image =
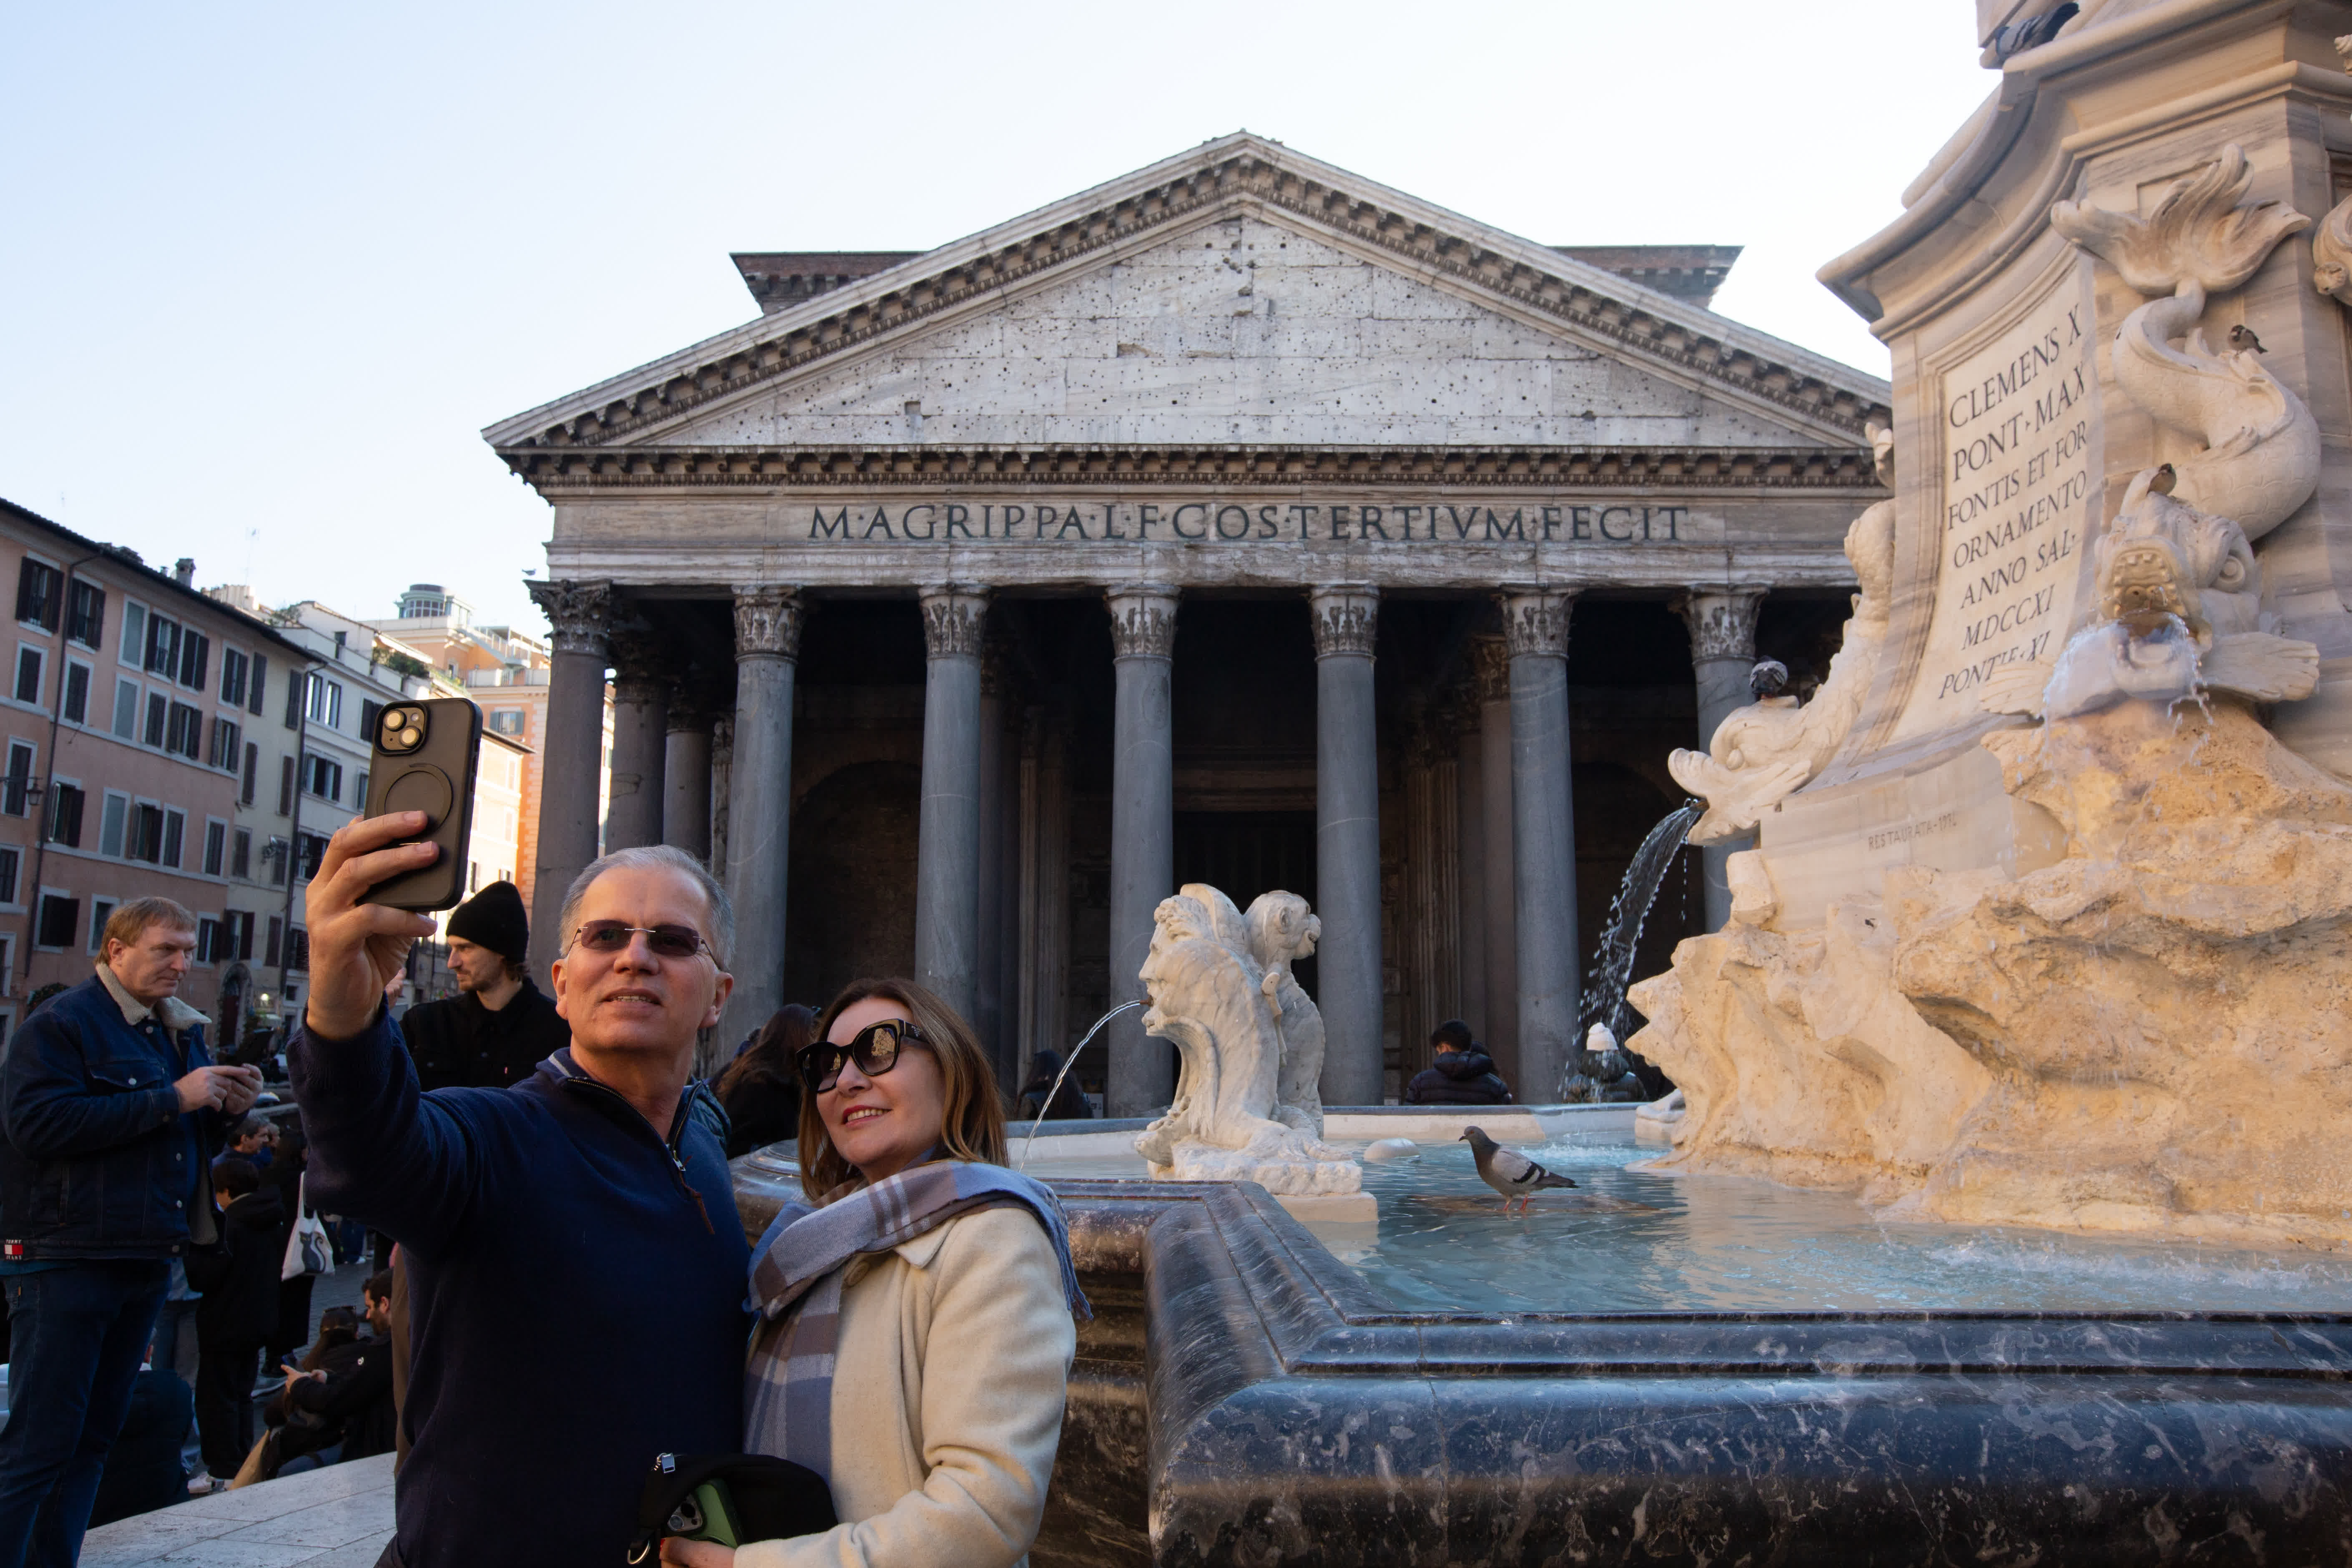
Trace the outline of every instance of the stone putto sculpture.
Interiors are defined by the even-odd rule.
[[[1158,1179],[1255,1181],[1276,1194],[1346,1194],[1360,1189],[1361,1167],[1321,1140],[1322,1112],[1314,1087],[1325,1040],[1319,1013],[1290,973],[1290,963],[1312,950],[1320,927],[1303,899],[1286,892],[1270,892],[1255,900],[1245,918],[1219,889],[1196,882],[1158,905],[1152,945],[1140,972],[1151,1004],[1143,1019],[1147,1034],[1175,1042],[1180,1057],[1179,1082],[1171,1110],[1138,1137],[1135,1146]]]

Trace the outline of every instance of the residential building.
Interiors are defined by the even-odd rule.
[[[0,1038],[5,1038],[44,990],[88,978],[110,914],[124,901],[158,894],[174,899],[198,916],[198,952],[180,995],[214,1017],[216,1041],[236,1041],[282,978],[263,941],[269,895],[249,877],[254,847],[239,804],[258,776],[258,736],[274,693],[299,684],[309,659],[295,643],[196,592],[189,559],[169,574],[148,568],[134,551],[93,541],[20,506],[0,500],[0,569],[16,581],[16,625],[0,722]]]

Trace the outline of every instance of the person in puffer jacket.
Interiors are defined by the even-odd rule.
[[[1435,1053],[1433,1065],[1415,1075],[1405,1090],[1406,1104],[1460,1104],[1488,1105],[1512,1103],[1514,1098],[1507,1082],[1496,1072],[1494,1061],[1474,1039],[1466,1022],[1450,1019],[1431,1035],[1431,1042]]]

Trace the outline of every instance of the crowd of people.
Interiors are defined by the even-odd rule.
[[[398,1525],[384,1564],[666,1563],[695,1568],[1015,1563],[1041,1524],[1084,1302],[1059,1203],[1048,1188],[1005,1167],[1006,1103],[975,1031],[939,997],[908,980],[858,981],[821,1009],[788,1005],[743,1043],[712,1085],[692,1076],[697,1048],[728,1001],[733,914],[702,864],[675,848],[623,849],[594,863],[568,889],[549,994],[524,970],[529,929],[517,890],[498,883],[453,912],[446,935],[460,995],[392,1014],[407,951],[433,922],[366,900],[370,888],[432,856],[402,815],[352,823],[331,841],[307,894],[310,991],[286,1051],[298,1116],[256,1119],[257,1070],[208,1059],[202,1018],[175,996],[196,939],[189,911],[156,898],[115,911],[95,973],[28,1019],[0,1073],[0,1269],[14,1331],[8,1423],[0,1431],[0,1566],[73,1563],[93,1509],[152,1506],[193,1418],[208,1484],[240,1484],[394,1450]],[[1405,1097],[1412,1103],[1501,1103],[1511,1095],[1465,1024],[1449,1022]],[[804,1194],[747,1247],[725,1161],[793,1138]],[[344,1215],[381,1238],[363,1307],[311,1311],[311,1284]],[[1087,1116],[1094,1108],[1043,1051],[1013,1104],[1023,1115]],[[517,1355],[518,1303],[562,1302]],[[713,1486],[728,1493],[719,1530],[706,1514]]]

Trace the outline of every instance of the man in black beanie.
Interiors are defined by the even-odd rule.
[[[520,895],[513,883],[498,880],[453,910],[446,926],[447,963],[460,988],[459,996],[415,1005],[399,1022],[424,1090],[453,1087],[505,1088],[529,1078],[539,1062],[570,1044],[570,1030],[551,999],[536,988],[527,973],[528,921]]]

